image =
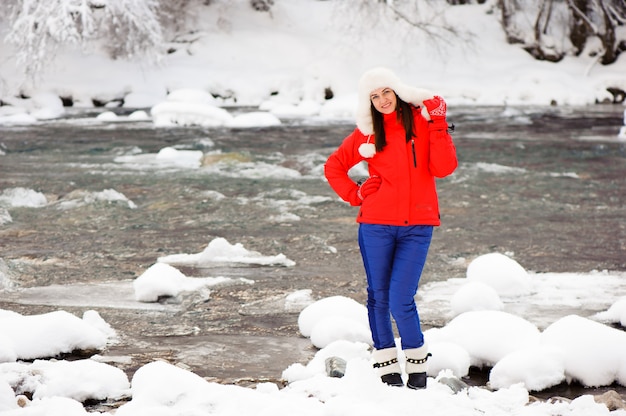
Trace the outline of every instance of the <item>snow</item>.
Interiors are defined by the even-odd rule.
[[[162,127],[169,127],[179,125],[198,125],[208,127],[224,126],[238,128],[269,126],[280,125],[280,120],[277,115],[263,111],[259,111],[233,116],[227,111],[218,107],[219,103],[209,94],[199,89],[186,88],[173,91],[167,96],[166,100],[155,105],[151,108],[151,113],[155,126]],[[284,117],[279,110],[273,112]]]
[[[24,99],[8,98],[2,98],[12,105],[5,109],[0,112],[0,119],[5,114],[17,121],[19,116],[23,116],[26,121],[28,115],[36,120],[46,120],[59,117],[65,113],[61,99],[56,95],[50,92],[44,91],[36,92],[29,98]]]
[[[236,263],[266,265],[282,265],[288,267],[294,266],[295,262],[287,258],[282,253],[275,256],[264,256],[257,252],[246,250],[241,243],[231,244],[224,238],[216,238],[210,242],[207,246],[201,253],[193,254],[178,254],[166,256],[158,258],[158,262],[182,265],[205,265],[212,262]]]
[[[561,349],[568,378],[580,380],[585,386],[600,386],[609,384],[616,381],[622,385],[626,385],[626,366],[624,353],[626,345],[626,333],[590,320],[573,315],[569,315],[554,323],[542,333],[541,345],[553,345]],[[598,343],[598,339],[603,341]]]
[[[626,296],[621,298],[610,307],[607,311],[596,314],[595,318],[600,321],[604,321],[610,323],[617,323],[626,328]]]
[[[180,293],[194,291],[203,288],[231,282],[234,279],[224,277],[191,278],[186,276],[176,268],[164,263],[157,263],[151,266],[136,279],[133,284],[135,299],[142,302],[155,302],[162,297],[177,297]]]
[[[129,396],[130,384],[127,376],[123,371],[115,367],[89,359],[73,361],[52,361],[36,360],[31,363],[11,363],[2,365],[3,378],[13,385],[19,386],[17,393],[32,393],[33,399],[39,399],[61,397],[72,399],[81,402],[88,400],[103,400],[107,398],[121,398]]]
[[[626,90],[626,55],[607,67],[598,63],[594,43],[590,40],[587,50],[577,57],[569,56],[557,63],[536,60],[517,45],[508,45],[491,3],[450,7],[421,4],[420,16],[434,26],[444,24],[457,28],[458,34],[454,36],[444,30],[436,37],[408,27],[389,13],[367,16],[361,27],[372,27],[370,31],[355,27],[353,12],[340,2],[295,0],[273,4],[271,13],[260,13],[237,3],[198,7],[194,33],[171,45],[176,49],[153,66],[140,62],[108,59],[104,54],[59,49],[53,64],[48,65],[37,83],[23,82],[23,72],[10,58],[0,63],[0,98],[6,105],[0,107],[0,125],[32,124],[62,116],[64,111],[59,97],[72,97],[75,107],[94,107],[94,100],[105,104],[99,122],[119,122],[111,108],[122,105],[127,108],[148,109],[141,115],[152,120],[155,126],[168,127],[179,125],[220,126],[244,128],[277,125],[290,118],[305,118],[310,121],[353,120],[356,103],[356,83],[363,70],[383,64],[395,70],[404,82],[434,91],[446,98],[452,112],[455,105],[592,105],[598,102],[610,102],[613,98],[606,88],[611,87]],[[226,109],[235,105],[252,107],[251,114],[232,115]],[[623,139],[626,126],[616,126],[615,136]],[[9,43],[2,44],[6,57],[14,54]],[[380,35],[383,26],[388,37],[402,40],[395,43]],[[403,46],[408,42],[413,46],[409,50]]]
[[[496,293],[501,296],[527,294],[530,292],[530,279],[524,268],[514,260],[501,253],[490,253],[474,260],[467,268],[467,279],[471,282],[482,282],[495,289]]]
[[[454,315],[458,315],[464,312],[479,310],[502,310],[504,305],[496,289],[486,283],[478,282],[468,282],[459,289],[453,296],[450,301],[450,307]]]
[[[215,127],[228,124],[232,117],[227,111],[214,105],[191,102],[164,101],[154,106],[151,111],[155,125],[161,127],[166,127],[176,125],[198,125],[206,127]]]
[[[208,286],[215,283],[219,278],[196,279],[187,277],[177,269],[165,263],[158,263],[152,265],[133,282],[133,287],[135,291],[135,299],[141,302],[156,302],[162,296],[176,297],[180,293],[184,291],[193,291],[205,286]]]
[[[532,346],[538,343],[540,332],[536,326],[523,318],[501,311],[470,311],[456,317],[443,328],[434,328],[426,331],[425,336],[429,344],[434,348],[433,343],[440,342],[455,342],[468,352],[472,360],[470,364],[478,367],[493,366],[503,358],[514,351]]]
[[[113,189],[106,189],[102,191],[90,192],[79,190],[73,191],[65,195],[63,199],[52,203],[60,210],[66,210],[75,208],[86,205],[100,203],[121,203],[132,209],[136,208],[135,203],[119,192]],[[47,197],[42,193],[34,190],[21,187],[15,188],[6,188],[0,194],[0,223],[6,223],[11,222],[10,214],[6,211],[7,219],[3,222],[2,219],[2,212],[8,208],[24,207],[35,208],[43,207],[49,204]]]
[[[71,209],[86,205],[100,203],[98,202],[113,203],[121,203],[126,205],[131,209],[136,209],[137,207],[135,203],[119,192],[113,189],[104,189],[106,190],[95,192],[89,192],[77,190],[71,192],[65,196],[63,200],[58,202],[57,208],[63,210]]]
[[[34,190],[21,187],[11,188],[4,189],[0,195],[0,206],[17,207],[38,207],[45,206],[48,201],[44,194],[41,193]]]
[[[351,299],[341,296],[325,298],[308,306],[299,314],[298,323],[300,333],[306,337],[310,337],[314,346],[321,349],[340,339],[354,341],[358,341],[372,344],[371,334],[369,330],[367,311],[366,307]],[[345,332],[342,328],[349,329],[350,333]]]
[[[164,147],[155,154],[139,153],[141,154],[132,154],[120,156],[114,159],[115,162],[131,168],[141,169],[156,168],[154,169],[174,168],[197,169],[202,165],[203,152],[199,150],[181,150],[171,147]]]
[[[62,353],[68,353],[78,349],[100,349],[106,346],[109,335],[98,326],[65,311],[56,311],[40,315],[24,316],[10,311],[0,310],[0,331],[2,335],[0,347],[0,362],[33,359],[41,357],[53,357]]]
[[[293,292],[284,305],[300,306],[298,324],[301,333],[319,349],[308,364],[295,363],[284,369],[282,377],[289,383],[282,389],[271,383],[260,383],[254,388],[222,385],[208,381],[189,371],[163,361],[154,361],[139,368],[130,381],[122,371],[107,363],[97,354],[89,359],[73,361],[43,359],[78,349],[101,349],[116,341],[116,332],[94,310],[87,311],[81,319],[65,311],[28,316],[9,311],[0,312],[0,415],[88,415],[80,403],[87,400],[126,400],[117,410],[116,415],[197,415],[209,413],[218,415],[263,414],[271,415],[376,414],[412,409],[409,414],[526,415],[532,416],[571,415],[626,415],[624,410],[611,411],[586,394],[572,401],[529,402],[529,392],[543,390],[563,382],[577,381],[586,386],[626,385],[626,333],[602,322],[619,320],[626,310],[625,298],[619,298],[605,311],[588,318],[570,314],[558,319],[542,331],[532,322],[511,313],[486,307],[479,290],[471,290],[479,307],[459,314],[442,327],[425,330],[425,339],[434,357],[430,358],[428,388],[422,391],[394,388],[381,383],[372,367],[371,343],[365,306],[340,295],[312,301],[309,290]],[[133,282],[139,302],[156,302],[160,296],[174,296],[181,291],[198,291],[219,282],[220,278],[189,278],[163,260],[176,260],[177,265],[217,259],[228,264],[254,259],[262,265],[268,257],[216,238],[203,253],[166,256],[150,267]],[[521,265],[503,254],[490,253],[475,259],[469,266],[464,285],[490,287],[488,282],[476,282],[469,278],[478,270],[499,270],[504,281],[517,282]],[[584,281],[560,280],[552,274],[566,303],[577,303],[581,296],[578,290],[590,292],[592,286],[607,290],[607,284],[597,277]],[[491,367],[488,387],[453,388],[449,380],[458,380],[468,374],[470,365]],[[346,364],[344,377],[327,376],[326,359],[342,359]],[[519,291],[502,298],[513,302],[522,297],[530,297],[525,286],[517,286]],[[400,366],[406,364],[397,339]],[[526,272],[531,282],[537,276]],[[485,295],[491,299],[495,289]],[[471,304],[468,296],[463,303]]]

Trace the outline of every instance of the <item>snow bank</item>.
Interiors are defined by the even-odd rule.
[[[196,125],[206,127],[219,127],[223,126],[235,128],[262,127],[281,125],[280,119],[275,115],[261,111],[257,111],[234,116],[224,109],[220,108],[218,102],[208,93],[199,89],[186,88],[174,91],[168,95],[166,100],[152,107],[151,113],[154,124],[158,127],[185,126]]]
[[[133,286],[136,300],[142,302],[155,302],[164,297],[175,297],[184,292],[190,292],[197,291],[203,288],[235,283],[253,284],[254,282],[243,278],[235,279],[221,276],[217,277],[210,277],[198,278],[188,277],[177,269],[170,265],[165,263],[156,263],[143,272],[138,278],[133,281]]]
[[[38,91],[28,98],[3,97],[3,101],[7,104],[0,107],[0,125],[5,124],[31,124],[41,120],[47,120],[61,117],[65,112],[62,101],[59,96],[48,91]]]
[[[158,262],[171,264],[186,265],[209,265],[216,262],[220,263],[236,263],[266,265],[280,265],[288,267],[294,266],[295,262],[286,258],[283,253],[273,256],[264,256],[258,252],[245,249],[241,243],[231,244],[224,238],[214,238],[201,253],[191,254],[178,254],[161,257],[157,259]]]
[[[500,298],[497,291],[491,286],[480,281],[474,282],[468,282],[459,289],[450,300],[450,308],[455,316],[468,311],[485,310],[503,310],[504,304]]]
[[[471,355],[471,365],[479,367],[492,366],[509,353],[527,346],[538,344],[540,332],[535,325],[517,316],[498,311],[474,311],[464,313],[456,317],[443,328],[434,328],[426,331],[425,336],[430,344],[436,342],[453,342],[464,348]]]
[[[63,210],[76,208],[87,205],[95,204],[99,202],[114,203],[124,203],[128,208],[133,209],[137,208],[136,204],[121,193],[113,189],[104,189],[106,190],[95,192],[90,192],[82,190],[77,190],[70,192],[62,197],[62,199],[57,202],[57,208]]]
[[[144,302],[153,302],[158,301],[159,297],[176,296],[183,291],[185,287],[191,286],[192,290],[202,286],[201,282],[197,285],[191,285],[195,280],[189,278],[177,269],[169,265],[162,263],[158,263],[151,266],[136,279],[133,282],[134,291],[136,300]]]
[[[122,165],[127,168],[142,170],[149,169],[159,170],[170,169],[196,169],[200,168],[204,154],[199,150],[182,150],[171,147],[164,147],[155,154],[131,154],[119,156],[114,159],[114,162]]]
[[[489,386],[495,389],[506,388],[521,383],[529,390],[536,391],[540,391],[559,384],[566,380],[565,373],[565,365],[563,357],[563,351],[558,347],[536,345],[518,350],[512,352],[504,357],[494,365],[490,372],[489,379]]]
[[[24,207],[35,208],[45,206],[48,202],[46,196],[40,192],[25,188],[18,187],[16,188],[10,188],[4,189],[0,195],[0,206],[15,207]]]
[[[27,394],[34,399],[52,398],[58,396],[72,399],[81,402],[92,400],[118,399],[128,397],[130,390],[130,384],[126,375],[122,370],[112,366],[87,359],[72,361],[52,361],[36,360],[32,363],[8,363],[0,364],[0,375],[16,389],[15,394]]]
[[[530,293],[531,283],[529,276],[525,269],[514,260],[507,256],[499,253],[489,253],[478,257],[471,262],[467,269],[467,279],[472,282],[482,282],[492,287],[501,296],[520,296]]]
[[[362,342],[371,345],[373,344],[368,322],[367,309],[362,305],[352,299],[342,296],[335,296],[320,300],[306,307],[300,314],[298,320],[298,326],[301,334],[306,337],[310,337],[313,344],[319,348],[323,348],[335,341],[340,339],[357,342]]]
[[[598,313],[593,317],[596,319],[603,322],[614,323],[619,323],[622,327],[626,327],[626,296],[616,301],[608,310],[603,312]]]
[[[102,349],[106,346],[110,334],[102,330],[101,326],[93,326],[93,316],[90,322],[64,311],[56,311],[41,315],[23,316],[13,312],[0,310],[0,342],[0,362],[8,362],[20,359],[24,360],[55,356],[64,353],[69,353],[75,350]]]
[[[591,387],[604,386],[617,382],[626,387],[626,332],[615,329],[597,322],[574,315],[570,315],[559,320],[543,331],[541,338],[541,344],[558,347],[563,353],[562,357],[565,364],[565,372],[568,378],[580,381],[583,385]]]

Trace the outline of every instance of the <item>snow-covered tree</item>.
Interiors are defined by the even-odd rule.
[[[567,2],[572,12],[571,39],[578,51],[582,51],[586,43],[587,37],[596,36],[601,42],[603,49],[601,56],[602,64],[609,64],[615,62],[620,53],[626,51],[626,1],[622,0],[568,0]]]
[[[84,48],[96,39],[106,39],[104,46],[114,58],[148,55],[156,59],[163,44],[163,32],[157,13],[159,5],[158,0],[33,0],[13,0],[6,4],[9,14],[10,31],[5,40],[15,45],[17,53],[17,60],[24,68],[27,75],[34,78],[54,56],[60,47],[68,45]]]
[[[367,30],[382,20],[385,15],[402,23],[411,30],[426,36],[442,45],[450,41],[467,40],[468,34],[463,32],[463,28],[456,27],[446,24],[444,16],[445,7],[473,4],[491,4],[490,11],[498,11],[503,28],[510,43],[517,43],[538,59],[557,62],[567,55],[579,55],[587,48],[588,53],[597,56],[599,61],[604,64],[614,63],[621,52],[626,51],[626,0],[447,0],[443,2],[439,0],[341,0],[342,7],[346,13],[353,14],[363,30]]]
[[[495,18],[499,16],[509,42],[519,44],[538,59],[558,61],[567,55],[587,54],[596,56],[602,64],[611,64],[626,48],[626,0],[338,0],[334,0],[342,26],[360,36],[367,37],[380,25],[408,44],[427,40],[443,54],[447,45],[460,41],[471,44],[472,34],[463,28],[446,22],[446,9],[460,5],[489,3]],[[194,9],[220,4],[230,7],[240,7],[236,3],[245,4],[261,13],[270,12],[276,0],[242,0],[235,2],[228,0],[1,0],[0,5],[0,19],[9,30],[3,40],[15,46],[17,63],[22,66],[27,77],[33,80],[53,61],[59,49],[69,47],[84,49],[100,47],[105,49],[113,59],[138,58],[149,62],[176,48],[176,43],[192,41],[198,37],[189,37]]]
[[[168,41],[177,42],[177,36],[185,33],[186,27],[197,7],[206,7],[223,0],[2,0],[0,6],[0,21],[9,27],[8,33],[3,40],[14,45],[16,52],[16,60],[24,69],[27,78],[34,81],[52,61],[61,47],[79,48],[85,50],[97,47],[104,48],[113,59],[140,58],[149,62],[155,62],[164,54],[168,52]],[[262,12],[269,12],[275,0],[248,0],[250,8]]]
[[[383,28],[389,36],[401,39],[408,44],[421,41],[428,41],[434,48],[438,48],[440,53],[444,53],[446,46],[459,41],[470,44],[473,39],[472,34],[464,28],[450,23],[446,19],[446,11],[451,5],[440,0],[340,0],[335,2],[337,19],[341,19],[341,25],[347,25],[349,30],[356,33],[357,37],[366,36],[370,33],[376,36],[377,28]],[[448,0],[456,4],[460,0]]]
[[[612,64],[622,51],[626,51],[626,2],[622,0],[498,0],[502,23],[510,43],[519,43],[537,59],[558,61],[568,54],[579,55],[587,46],[590,54],[595,55],[604,64]]]

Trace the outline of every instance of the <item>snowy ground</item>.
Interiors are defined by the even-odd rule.
[[[596,403],[591,396],[582,396],[572,401],[529,402],[529,391],[539,391],[566,381],[576,381],[588,386],[626,385],[626,333],[607,324],[626,326],[626,298],[617,294],[624,292],[625,273],[598,273],[587,275],[529,274],[516,262],[503,254],[493,253],[476,258],[467,268],[467,278],[427,285],[421,290],[421,306],[448,310],[451,319],[445,327],[429,329],[425,334],[433,356],[429,363],[429,387],[422,392],[384,386],[371,368],[371,343],[365,306],[341,295],[314,301],[306,289],[288,295],[284,307],[301,310],[298,321],[300,331],[320,350],[307,365],[295,363],[284,370],[283,377],[289,384],[283,390],[271,383],[261,383],[254,389],[211,383],[184,369],[158,360],[141,367],[129,381],[125,374],[97,354],[89,359],[74,361],[39,360],[77,349],[101,349],[116,340],[116,332],[93,310],[86,311],[82,319],[64,311],[28,316],[0,310],[0,415],[88,415],[80,403],[89,400],[130,400],[116,410],[115,415],[215,414],[220,415],[265,414],[377,414],[390,411],[437,415],[461,414],[474,415],[609,415],[606,405]],[[218,262],[294,265],[292,261],[279,254],[267,256],[217,238],[203,252],[162,257],[132,283],[136,302],[156,302],[157,296],[171,296],[212,286],[223,279],[188,278],[168,262],[183,265]],[[530,309],[545,302],[576,306],[603,293],[603,301],[612,303],[605,311],[588,318],[572,314],[554,321],[541,331],[535,323],[506,310],[522,302]],[[453,384],[467,374],[470,366],[491,366],[489,385],[491,389]],[[346,363],[344,378],[328,377],[325,360],[336,356]],[[626,414],[626,410],[615,410],[611,414]],[[26,393],[32,394],[32,401],[24,397]]]

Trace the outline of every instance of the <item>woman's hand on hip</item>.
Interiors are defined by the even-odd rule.
[[[374,175],[367,178],[363,181],[359,181],[359,188],[357,192],[358,197],[363,200],[368,196],[378,191],[381,185],[382,181],[380,177]]]

